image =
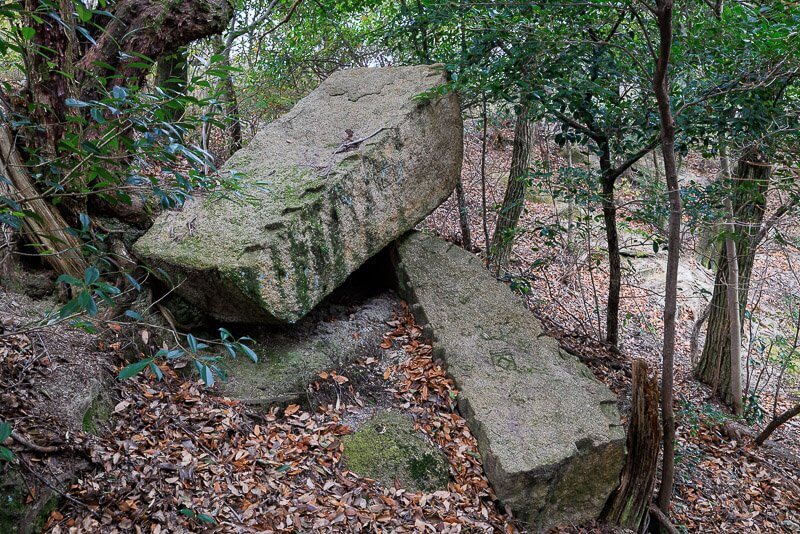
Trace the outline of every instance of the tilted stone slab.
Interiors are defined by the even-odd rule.
[[[543,335],[541,324],[510,290],[491,276],[477,257],[438,238],[415,232],[397,242],[394,257],[400,291],[412,305],[417,319],[434,339],[434,348],[460,392],[457,406],[476,436],[485,471],[500,500],[511,507],[517,517],[537,531],[564,521],[578,522],[599,516],[607,498],[617,485],[625,453],[625,438],[614,395],[572,356],[559,350],[556,340]]]
[[[244,190],[243,198],[202,197],[190,201],[180,210],[161,214],[147,234],[135,243],[134,251],[143,261],[165,270],[178,285],[177,292],[219,320],[237,322],[295,322],[344,281],[347,276],[394,239],[410,229],[448,197],[460,176],[463,145],[460,106],[454,93],[438,96],[434,90],[447,80],[441,69],[429,66],[389,68],[363,68],[336,72],[280,119],[266,126],[256,137],[226,163],[221,172],[239,172]]]

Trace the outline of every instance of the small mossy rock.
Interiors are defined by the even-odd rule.
[[[450,475],[448,460],[442,452],[423,438],[414,428],[413,422],[410,417],[395,412],[379,412],[353,434],[343,437],[345,467],[361,476],[377,480],[387,486],[393,487],[396,481],[404,488],[412,491],[427,492],[446,490]]]
[[[610,493],[616,488],[625,455],[625,436],[613,393],[574,357],[560,350],[557,341],[544,335],[541,323],[507,287],[490,275],[479,258],[458,247],[433,236],[415,232],[397,242],[394,257],[401,294],[410,302],[417,321],[434,340],[434,354],[442,359],[459,392],[458,407],[476,438],[485,471],[498,496],[531,531],[543,531],[560,522],[578,523],[599,516]]]
[[[352,69],[336,72],[284,116],[268,125],[245,147],[232,156],[221,171],[239,176],[243,194],[199,196],[187,202],[181,210],[163,213],[133,248],[141,260],[166,272],[182,296],[220,321],[294,323],[306,314],[362,264],[423,219],[451,194],[460,175],[463,149],[463,124],[456,94],[432,94],[447,81],[444,69],[428,66],[405,67]]]

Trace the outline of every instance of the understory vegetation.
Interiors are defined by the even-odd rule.
[[[478,443],[456,408],[457,386],[436,363],[435,350],[407,308],[398,309],[379,345],[350,362],[331,359],[329,370],[316,375],[302,407],[293,401],[258,410],[217,393],[236,359],[260,362],[257,330],[215,321],[175,296],[182,282],[137,258],[132,246],[161,215],[198,198],[251,201],[240,173],[224,166],[228,158],[337,70],[431,64],[447,73],[447,84],[431,93],[457,93],[464,122],[461,177],[451,196],[418,226],[476,255],[491,274],[512,289],[565,351],[574,355],[618,396],[632,456],[602,518],[588,524],[556,526],[559,532],[603,532],[620,526],[640,532],[800,532],[800,4],[759,0],[589,0],[483,2],[466,0],[27,0],[0,3],[0,491],[19,519],[45,492],[50,496],[17,526],[0,513],[0,531],[269,531],[524,531],[511,512],[498,503],[482,467]],[[416,492],[348,472],[340,446],[357,409],[367,403],[413,412],[421,441],[437,446],[430,493]],[[369,139],[332,139],[335,155]],[[196,474],[198,487],[165,496]]]

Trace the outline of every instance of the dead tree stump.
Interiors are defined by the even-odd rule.
[[[604,515],[607,521],[632,530],[638,531],[650,504],[654,488],[661,434],[661,427],[659,421],[659,388],[657,379],[649,376],[648,366],[644,360],[635,359],[632,366],[632,404],[626,444],[627,448],[626,462],[621,475],[620,485],[609,499]]]

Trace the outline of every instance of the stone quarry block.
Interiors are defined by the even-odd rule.
[[[555,340],[543,335],[541,324],[512,292],[488,273],[479,258],[436,237],[413,232],[398,242],[393,253],[401,293],[412,304],[415,315],[434,339],[434,348],[460,391],[457,405],[477,438],[486,473],[501,501],[511,507],[517,517],[534,530],[543,530],[562,521],[580,522],[598,516],[618,481],[625,453],[625,438],[614,395],[574,357],[560,350]]]
[[[439,95],[433,90],[446,81],[445,72],[434,66],[404,67],[352,69],[335,73],[281,118],[266,126],[225,164],[221,173],[238,173],[244,189],[242,197],[203,196],[188,201],[182,209],[162,214],[133,248],[139,258],[169,273],[181,295],[221,321],[294,323],[344,281],[348,275],[401,234],[412,228],[450,195],[460,174],[463,145],[460,106],[454,93]]]

